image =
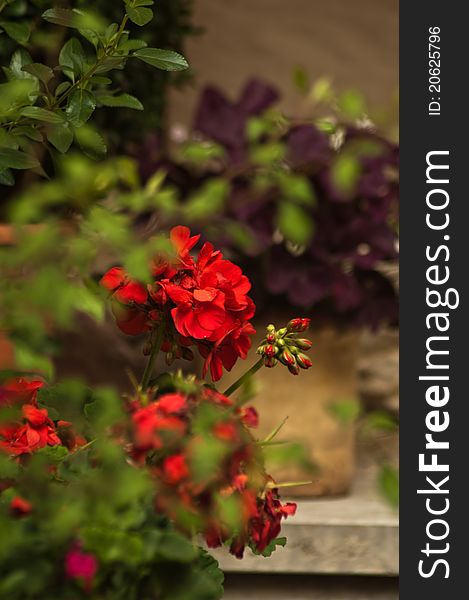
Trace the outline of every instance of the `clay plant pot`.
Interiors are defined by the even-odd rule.
[[[281,363],[272,369],[263,368],[256,374],[259,384],[259,391],[252,403],[260,413],[259,439],[263,439],[288,417],[276,439],[282,441],[299,442],[303,445],[306,454],[316,467],[316,471],[312,474],[294,463],[288,466],[268,465],[277,482],[312,481],[311,484],[288,488],[288,494],[292,496],[312,496],[341,495],[348,492],[354,476],[356,451],[356,432],[353,420],[339,419],[335,407],[358,399],[358,373],[357,368],[359,348],[360,332],[355,330],[340,332],[331,327],[308,331],[308,337],[314,341],[309,353],[314,365],[309,370],[300,372],[299,376],[293,376]],[[262,339],[266,324],[273,322],[278,328],[286,322],[285,318],[264,319],[256,324],[258,333],[254,342],[255,348]],[[249,365],[240,360],[236,367],[223,384],[234,381]]]

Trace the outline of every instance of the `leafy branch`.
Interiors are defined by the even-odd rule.
[[[13,185],[14,179],[11,169],[36,169],[43,173],[33,145],[39,144],[66,154],[75,140],[85,154],[93,158],[101,158],[106,151],[106,145],[101,135],[87,123],[98,106],[105,106],[143,110],[143,104],[135,97],[111,88],[113,81],[107,74],[112,71],[124,69],[129,58],[135,58],[159,69],[173,71],[186,69],[188,65],[184,57],[174,51],[148,47],[143,40],[130,38],[126,27],[129,21],[139,26],[149,23],[153,17],[152,0],[124,0],[125,13],[119,23],[106,24],[101,17],[78,10],[54,7],[45,11],[42,16],[44,20],[55,25],[76,30],[94,49],[95,56],[91,60],[89,51],[85,49],[77,37],[71,37],[62,47],[59,54],[59,65],[53,66],[34,62],[25,48],[17,49],[12,56],[9,66],[3,68],[8,81],[0,85],[0,184]],[[0,25],[12,38],[15,31],[1,21]],[[55,80],[57,74],[65,76]]]

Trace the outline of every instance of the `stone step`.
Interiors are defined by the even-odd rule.
[[[224,600],[383,600],[398,600],[398,582],[396,578],[371,577],[348,577],[304,575],[244,574],[228,574],[226,578]]]

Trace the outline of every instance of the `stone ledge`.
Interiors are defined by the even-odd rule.
[[[347,498],[333,499],[299,500],[297,515],[283,524],[282,533],[289,539],[286,548],[280,548],[268,559],[255,556],[248,550],[242,562],[228,555],[225,548],[213,552],[224,572],[267,573],[289,573],[394,576],[398,574],[398,515],[379,499],[358,496],[354,494]]]

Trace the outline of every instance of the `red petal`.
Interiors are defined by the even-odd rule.
[[[177,285],[173,284],[167,284],[164,289],[173,302],[177,304],[188,304],[188,305],[192,304],[193,298],[191,293]]]
[[[116,299],[124,304],[127,304],[131,302],[134,302],[138,304],[144,304],[147,300],[148,293],[146,287],[139,283],[134,281],[130,281],[117,290],[114,295]]]
[[[46,409],[39,409],[31,405],[23,405],[22,410],[23,416],[34,426],[40,426],[44,424],[48,421],[48,414]]]
[[[100,284],[107,289],[112,290],[116,289],[120,285],[126,281],[127,275],[124,269],[120,267],[113,267],[105,273],[105,275],[100,279]]]
[[[226,311],[213,303],[204,303],[198,307],[196,311],[197,320],[203,328],[210,331],[210,332],[222,326],[226,319]]]

